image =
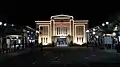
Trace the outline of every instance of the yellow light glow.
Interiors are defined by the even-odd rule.
[[[39,35],[38,42],[40,45],[41,41],[40,36]]]
[[[48,43],[52,43],[52,41],[50,40],[48,40]]]
[[[43,45],[47,45],[49,43],[43,43]]]
[[[82,45],[83,43],[82,42],[78,42],[77,44]]]

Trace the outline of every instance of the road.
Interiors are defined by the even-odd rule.
[[[16,67],[21,67],[26,66],[26,67],[30,66],[37,67],[43,66],[43,67],[47,65],[49,67],[50,63],[52,66],[53,67],[53,64],[56,67],[56,65],[61,67],[65,67],[66,65],[66,67],[71,66],[76,67],[73,65],[80,65],[84,67],[96,67],[96,66],[92,66],[95,65],[98,67],[98,65],[96,64],[99,64],[99,66],[99,67],[103,66],[102,65],[102,63],[106,64],[105,63],[109,66],[109,65],[111,66],[116,63],[120,63],[120,54],[109,52],[104,51],[99,49],[95,49],[93,50],[92,48],[78,47],[80,48],[75,47],[69,48],[71,47],[67,48],[69,47],[62,48],[63,47],[59,48],[44,48],[44,51],[42,52],[38,49],[34,49],[32,50],[28,53],[17,56],[9,59],[10,60],[5,61],[2,67],[5,67],[7,64],[7,66]],[[72,65],[69,64],[74,64]]]

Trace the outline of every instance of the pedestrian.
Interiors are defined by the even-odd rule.
[[[16,50],[16,42],[15,40],[13,44],[14,46],[14,53]]]
[[[41,41],[40,46],[40,50],[43,51],[43,46]]]
[[[4,54],[7,50],[7,46],[4,42],[2,45],[3,45],[2,50],[2,51]]]
[[[116,49],[119,54],[120,52],[120,44],[118,44],[117,46],[116,44]]]

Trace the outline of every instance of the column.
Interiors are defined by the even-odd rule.
[[[85,25],[83,26],[84,28],[84,35],[83,38],[84,36],[83,41],[85,44],[86,40],[86,36]]]
[[[53,36],[55,36],[55,22],[53,20]]]

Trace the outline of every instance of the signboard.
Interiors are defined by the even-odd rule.
[[[70,23],[56,23],[56,26],[70,26]]]
[[[106,44],[113,44],[113,42],[112,37],[108,36],[105,36],[103,39],[103,43]]]

